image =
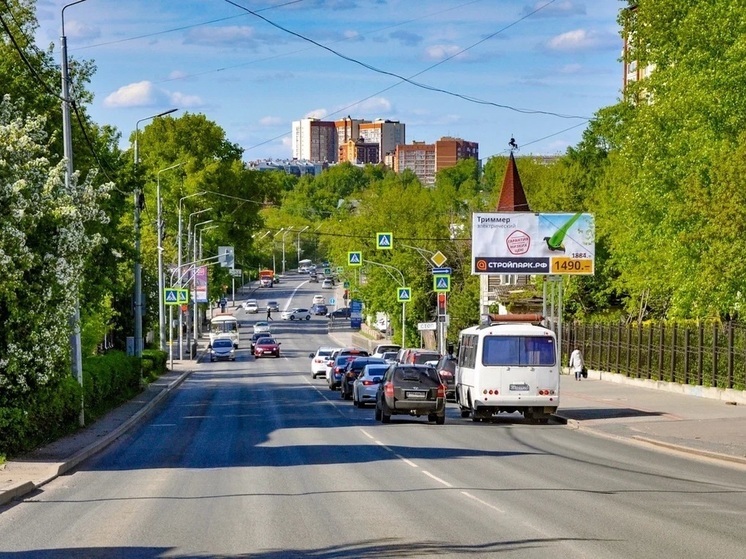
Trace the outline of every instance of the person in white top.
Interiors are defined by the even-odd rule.
[[[581,379],[581,373],[584,367],[584,362],[582,354],[579,348],[577,346],[570,355],[569,364],[569,368],[573,371],[575,376],[575,380],[578,381]]]

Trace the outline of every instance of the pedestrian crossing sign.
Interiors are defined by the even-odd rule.
[[[407,287],[401,287],[397,289],[397,298],[398,302],[405,303],[411,301],[411,289]]]
[[[380,250],[388,250],[392,249],[393,242],[393,238],[392,233],[388,232],[383,233],[377,233],[376,248]]]
[[[450,275],[433,275],[433,290],[436,292],[450,292]]]
[[[349,251],[348,254],[348,266],[362,266],[362,253],[359,251]]]
[[[178,305],[188,303],[189,300],[188,295],[189,290],[180,288],[164,288],[164,301],[166,305]]]

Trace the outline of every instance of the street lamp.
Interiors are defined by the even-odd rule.
[[[289,233],[293,232],[293,227],[289,227],[283,234],[282,239],[282,273],[284,276],[285,272],[286,263],[285,252],[285,236]]]
[[[299,231],[298,230],[297,241],[297,256],[298,266],[300,267],[301,254],[300,239],[300,234],[309,228],[309,226],[305,226],[304,228]]]
[[[200,261],[203,257],[202,240],[202,236],[205,231],[213,230],[218,228],[217,224],[212,226],[206,227],[200,230],[199,243],[199,259]]]
[[[194,227],[194,243],[193,258],[195,269],[193,276],[193,291],[194,295],[193,300],[193,331],[194,341],[195,345],[199,334],[198,309],[197,284],[196,282],[197,278],[197,269],[196,265],[197,261],[197,230],[199,226],[205,225],[213,222],[214,220],[210,219],[202,222],[196,223]],[[197,356],[192,355],[192,359]]]
[[[183,163],[179,163],[157,171],[157,224],[156,228],[157,236],[158,271],[159,331],[159,346],[161,350],[165,350],[166,342],[166,334],[164,326],[165,316],[164,285],[163,262],[163,248],[162,244],[163,230],[162,207],[160,184],[160,173],[180,167]]]
[[[161,117],[173,113],[179,109],[174,108],[136,121],[136,127],[134,143],[134,164],[133,168],[135,181],[134,198],[134,223],[135,245],[135,262],[134,266],[135,284],[135,299],[134,304],[135,316],[134,349],[135,357],[142,357],[143,342],[142,331],[142,317],[143,313],[142,304],[141,250],[140,245],[140,225],[141,195],[137,173],[137,166],[139,162],[138,144],[139,132],[139,124],[145,121]]]
[[[202,191],[179,198],[178,214],[178,250],[177,260],[178,274],[178,287],[182,286],[182,279],[183,274],[182,269],[182,242],[183,238],[182,225],[182,204],[185,199],[197,196],[203,195],[207,192]],[[183,338],[182,334],[183,324],[183,313],[180,307],[178,315],[179,316],[178,325],[179,330],[178,334],[179,354],[179,360],[183,359]]]
[[[281,228],[278,232],[273,235],[272,250],[272,261],[273,273],[276,274],[275,250],[275,238],[281,233],[285,230],[285,228]]]
[[[396,281],[396,277],[388,270],[393,270],[399,273],[401,280],[401,286],[404,287],[406,286],[404,277],[402,272],[397,268],[393,266],[367,260],[363,260],[364,263],[379,266],[385,269],[390,276]],[[406,316],[406,303],[402,301],[402,347],[405,347],[406,343],[406,328],[405,324]]]

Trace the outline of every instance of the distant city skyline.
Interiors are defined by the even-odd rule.
[[[122,134],[124,149],[138,119],[169,108],[180,108],[174,117],[187,113],[201,113],[225,130],[227,139],[245,149],[244,160],[291,158],[292,122],[309,116],[333,121],[349,115],[369,120],[388,119],[406,123],[406,141],[434,142],[445,135],[478,143],[481,158],[508,154],[510,137],[515,137],[521,154],[557,155],[578,142],[594,111],[617,102],[622,84],[621,39],[616,18],[623,3],[570,0],[501,0],[441,0],[280,0],[147,2],[143,1],[87,0],[65,9],[65,30],[71,59],[92,59],[98,69],[87,87],[95,96],[88,113],[97,123],[115,126]],[[39,0],[37,42],[41,49],[54,42],[54,57],[58,61],[62,0]]]

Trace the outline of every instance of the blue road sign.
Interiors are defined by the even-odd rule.
[[[336,299],[333,297],[332,296],[329,300],[329,304],[331,305],[335,305],[336,303]]]
[[[401,287],[397,289],[397,298],[398,302],[402,302],[403,303],[411,301],[411,289],[407,287]]]
[[[179,289],[173,288],[165,288],[164,291],[164,300],[166,305],[175,305],[179,304],[179,295],[178,293]]]
[[[377,233],[376,242],[376,248],[380,250],[388,250],[392,249],[393,241],[392,237],[392,233]]]
[[[349,251],[348,254],[348,266],[362,266],[362,253],[358,251]]]
[[[435,275],[450,275],[452,272],[452,268],[448,267],[437,267],[432,269],[432,274]]]
[[[450,283],[451,275],[437,275],[433,277],[433,288],[435,292],[450,292]]]

